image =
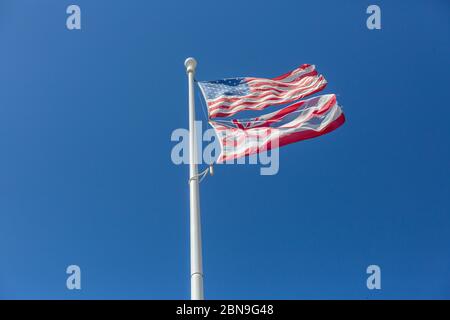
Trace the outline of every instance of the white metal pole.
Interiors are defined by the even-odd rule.
[[[199,187],[197,163],[197,152],[195,126],[195,107],[194,84],[194,76],[197,63],[195,59],[190,57],[185,60],[186,71],[188,76],[189,90],[189,148],[190,176],[189,182],[190,188],[190,245],[191,279],[191,300],[204,300],[203,281],[202,254],[201,231],[201,225],[199,199]]]

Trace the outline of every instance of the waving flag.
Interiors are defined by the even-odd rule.
[[[225,117],[231,116],[240,111],[247,110],[261,110],[269,106],[289,103],[308,96],[325,88],[327,82],[322,75],[318,75],[314,65],[305,64],[298,68],[281,76],[272,79],[256,78],[249,77],[243,78],[233,78],[211,81],[204,81],[198,82],[204,97],[206,101],[210,118]]]
[[[299,141],[316,137],[332,131],[342,125],[345,121],[344,115],[336,100],[336,96],[332,94],[323,95],[300,101],[298,100],[320,91],[325,88],[327,82],[323,76],[318,74],[314,65],[305,64],[300,67],[288,73],[272,79],[254,78],[235,78],[212,81],[200,81],[199,85],[206,101],[211,125],[214,129],[221,145],[221,153],[216,161],[220,163],[261,152]],[[245,110],[261,110],[271,106],[291,103],[297,101],[277,111],[246,120],[242,119],[219,119],[229,117]]]
[[[334,94],[329,94],[316,97],[295,103],[278,111],[259,117],[243,121],[235,120],[231,123],[222,123],[219,121],[212,121],[211,124],[215,130],[221,146],[222,151],[218,158],[217,163],[224,162],[268,150],[288,144],[322,135],[335,129],[344,123],[345,119],[341,109],[338,105]]]

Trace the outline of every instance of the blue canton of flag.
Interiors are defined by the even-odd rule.
[[[210,81],[207,81],[199,83],[205,97],[209,100],[213,100],[221,96],[244,96],[250,94],[250,88],[245,79],[246,78],[231,78],[227,79]]]

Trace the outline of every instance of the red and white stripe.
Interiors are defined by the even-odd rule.
[[[342,125],[345,121],[344,115],[336,100],[335,94],[328,94],[295,103],[280,110],[252,119],[247,122],[236,120],[232,123],[226,124],[221,121],[209,121],[215,130],[221,146],[221,153],[218,158],[217,162],[220,163],[231,161],[235,159],[268,150],[299,141],[308,139],[322,135],[332,131]]]
[[[210,118],[227,117],[231,116],[243,110],[261,110],[272,105],[278,105],[292,102],[308,96],[320,91],[325,88],[327,82],[323,76],[318,74],[314,65],[305,64],[298,68],[281,76],[272,79],[256,78],[246,78],[247,84],[249,85],[251,93],[244,96],[223,96],[213,99],[207,101]]]

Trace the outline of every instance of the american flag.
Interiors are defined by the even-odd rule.
[[[269,150],[299,141],[313,138],[329,132],[339,127],[345,122],[345,117],[341,109],[338,105],[334,94],[328,94],[319,96],[306,100],[295,103],[278,111],[255,118],[243,121],[234,119],[232,122],[212,121],[210,123],[215,131],[221,146],[221,153],[216,162],[221,163],[231,161],[238,158]]]
[[[207,106],[210,118],[228,117],[244,110],[261,110],[272,105],[278,105],[292,102],[310,95],[323,89],[327,83],[324,77],[318,74],[314,65],[305,64],[292,71],[278,77],[270,79],[249,77],[233,78],[211,81],[200,81],[198,83],[207,103]]]
[[[258,153],[299,141],[316,137],[334,130],[342,125],[345,121],[345,117],[337,102],[334,94],[320,95],[306,100],[296,101],[322,90],[327,83],[322,75],[318,75],[314,65],[305,64],[300,67],[281,76],[272,79],[254,78],[250,77],[198,82],[208,107],[209,122],[215,131],[221,146],[221,152],[216,162],[221,163]],[[234,115],[244,110],[261,110],[274,105],[287,104],[291,104],[279,110],[250,119],[219,119]]]

